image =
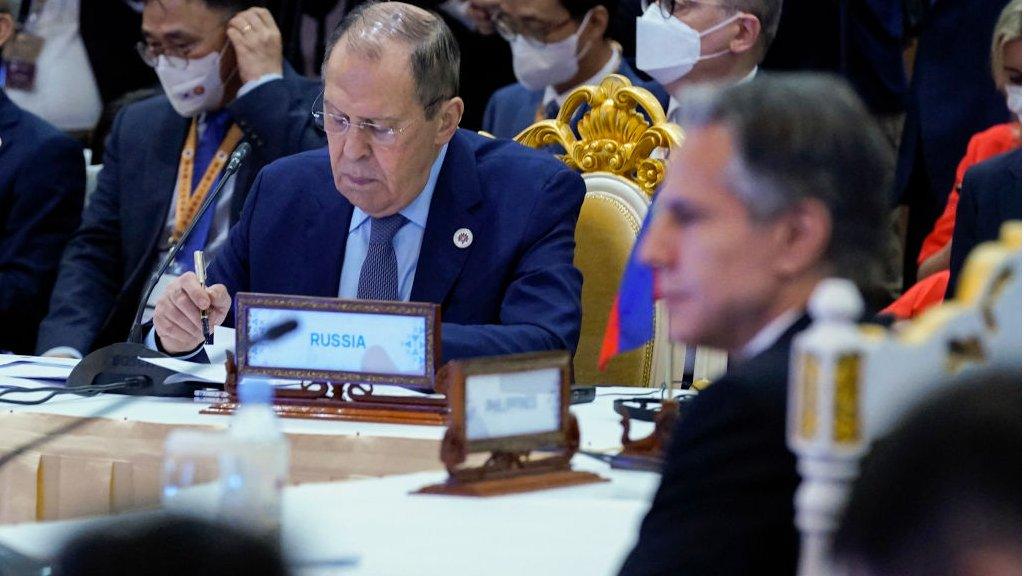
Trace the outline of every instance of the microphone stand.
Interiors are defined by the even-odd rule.
[[[133,395],[168,396],[191,396],[200,385],[182,382],[169,384],[165,381],[176,372],[147,362],[140,358],[168,358],[165,354],[149,349],[142,343],[145,335],[141,321],[147,303],[160,278],[164,274],[203,215],[215,202],[224,189],[227,182],[236,172],[252,148],[246,141],[234,150],[217,186],[204,200],[177,243],[172,246],[165,258],[150,276],[138,305],[127,341],[110,345],[90,353],[73,369],[66,383],[67,387],[102,386],[134,377],[145,378],[144,384],[116,390],[112,392]]]

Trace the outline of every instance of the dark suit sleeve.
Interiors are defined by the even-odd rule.
[[[956,211],[956,215],[950,255],[950,276],[947,288],[946,298],[954,297],[958,280],[966,260],[971,250],[976,247],[980,240],[978,232],[978,221],[979,213],[977,172],[973,170],[968,170],[964,178]]]
[[[50,304],[50,311],[41,326],[36,349],[41,354],[54,347],[69,346],[84,354],[89,352],[105,320],[114,306],[123,281],[122,265],[119,174],[123,140],[123,110],[115,121],[105,149],[103,168],[98,177],[97,187],[91,196],[83,217],[82,225],[75,233],[63,257],[58,278]]]
[[[251,145],[260,165],[265,165],[281,157],[322,146],[325,142],[325,137],[315,126],[311,113],[312,104],[315,97],[315,88],[311,88],[308,94],[297,97],[291,93],[285,80],[280,78],[260,85],[231,103],[228,107],[235,121],[243,131]],[[255,159],[249,159],[248,163],[253,163]]]
[[[9,348],[24,353],[31,353],[38,324],[46,309],[51,288],[63,250],[80,222],[85,184],[84,160],[80,146],[69,138],[56,136],[39,143],[17,169],[9,196],[11,204],[3,209],[8,213],[0,228],[0,325],[7,327],[0,339],[0,349]]]
[[[792,502],[795,477],[793,458],[784,445],[784,409],[770,409],[735,380],[725,377],[700,394],[679,421],[668,454],[662,480],[651,507],[642,524],[638,542],[621,569],[620,576],[659,575],[679,576],[717,574],[774,574],[779,566],[794,564],[796,557]]]
[[[445,323],[442,327],[443,349],[445,358],[494,355],[543,350],[575,350],[580,333],[582,276],[573,264],[575,227],[585,192],[584,184],[578,174],[569,170],[558,170],[543,186],[526,223],[525,249],[507,285],[500,311],[500,325],[460,325]]]

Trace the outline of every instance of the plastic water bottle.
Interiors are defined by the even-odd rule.
[[[277,417],[272,407],[273,388],[268,380],[247,378],[238,387],[240,405],[232,420],[228,434],[229,449],[225,450],[221,463],[221,500],[220,511],[224,521],[241,528],[251,530],[259,536],[278,541],[280,533],[282,490],[288,480],[289,446],[278,425]]]

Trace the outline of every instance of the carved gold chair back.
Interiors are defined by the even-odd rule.
[[[598,370],[597,363],[609,313],[617,293],[624,269],[655,191],[665,177],[665,157],[667,150],[680,144],[683,138],[682,128],[668,122],[659,102],[652,93],[613,73],[596,86],[582,86],[571,92],[555,118],[535,123],[516,136],[514,140],[534,148],[560,147],[559,159],[582,174],[587,190],[577,225],[575,264],[584,276],[582,332],[573,364],[577,383],[656,386],[667,380],[679,380],[682,376],[681,357],[686,353],[668,344],[665,316],[659,309],[654,318],[655,339],[643,347],[615,358],[604,373]],[[724,358],[706,364],[719,373],[724,367]]]

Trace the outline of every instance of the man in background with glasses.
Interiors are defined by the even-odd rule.
[[[637,67],[662,85],[672,97],[668,109],[669,119],[678,123],[680,114],[678,100],[681,93],[694,84],[708,82],[732,84],[750,80],[754,77],[777,31],[782,8],[782,0],[642,0],[643,15],[637,19]]]
[[[622,47],[608,37],[609,23],[616,9],[617,0],[504,0],[493,16],[494,28],[511,44],[514,72],[518,82],[497,91],[488,102],[484,118],[484,130],[500,138],[510,138],[537,121],[554,118],[571,91],[581,85],[597,85],[609,74],[616,73],[626,76],[634,85],[643,85],[652,91],[665,107],[669,97],[657,83],[644,84],[622,56]]]
[[[264,170],[253,189],[244,214],[209,273],[209,288],[203,289],[191,273],[175,280],[157,305],[154,323],[163,350],[185,354],[201,345],[200,310],[207,310],[212,324],[231,323],[231,300],[238,291],[434,303],[441,305],[442,360],[542,350],[575,350],[580,330],[582,277],[573,265],[575,225],[585,192],[581,177],[551,155],[458,129],[464,106],[458,94],[459,50],[450,30],[437,16],[409,4],[391,2],[365,4],[347,16],[330,40],[323,72],[325,91],[312,111],[326,129],[329,147],[282,160]]]
[[[125,107],[114,122],[97,188],[91,197],[81,225],[65,252],[48,315],[41,326],[36,352],[77,357],[106,344],[125,340],[144,285],[154,267],[174,244],[184,243],[180,258],[154,291],[153,303],[172,278],[192,269],[192,251],[203,248],[214,258],[240,212],[246,193],[261,167],[283,156],[322,145],[323,139],[307,113],[318,91],[317,82],[301,78],[282,61],[280,34],[269,12],[255,0],[146,0],[143,8],[141,58],[154,68],[166,94]],[[250,143],[253,150],[237,174],[227,180],[223,194],[186,239],[181,236],[205,198],[216,186],[227,157],[242,140]]]

